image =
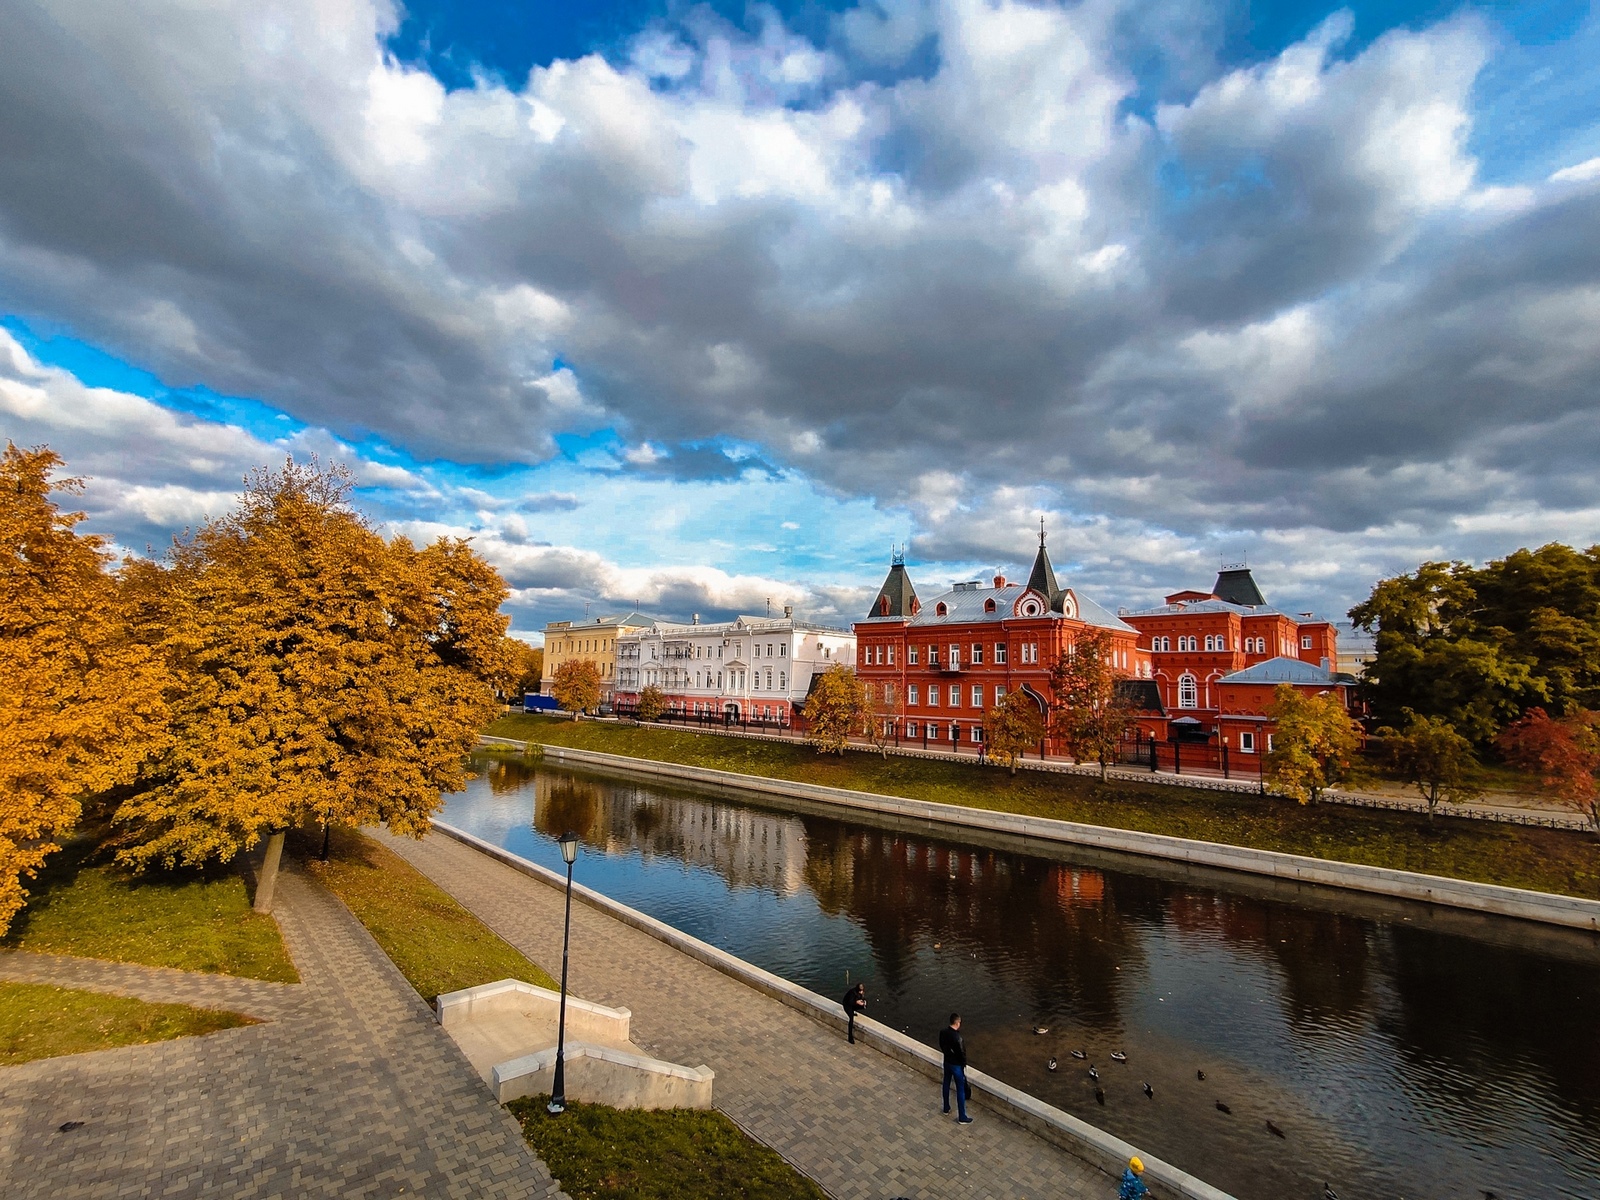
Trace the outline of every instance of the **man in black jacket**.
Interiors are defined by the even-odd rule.
[[[944,1057],[943,1090],[943,1112],[947,1115],[950,1111],[950,1095],[952,1078],[956,1083],[956,1094],[959,1123],[973,1123],[966,1111],[966,1101],[969,1091],[965,1073],[967,1062],[963,1039],[959,1033],[961,1022],[959,1013],[952,1013],[947,1027],[940,1031],[939,1045]]]
[[[854,1027],[857,1014],[865,1009],[866,1005],[864,984],[859,983],[847,991],[841,1002],[848,1019],[847,1029],[849,1042],[854,1045]]]

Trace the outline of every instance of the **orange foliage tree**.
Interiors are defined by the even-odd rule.
[[[378,534],[349,504],[350,478],[342,468],[289,463],[280,470],[253,473],[235,509],[174,545],[165,568],[145,570],[142,590],[174,681],[170,745],[145,769],[142,789],[122,803],[114,817],[123,834],[119,862],[136,869],[224,861],[272,836],[256,906],[270,908],[272,877],[285,828],[310,821],[358,826],[384,822],[393,831],[421,837],[445,793],[464,786],[463,756],[496,710],[495,686],[508,681],[502,578],[461,540],[443,539],[423,548]]]
[[[63,461],[49,449],[21,450],[9,443],[0,462],[0,730],[0,934],[27,900],[23,880],[31,878],[80,818],[82,798],[131,781],[143,755],[161,745],[165,721],[161,665],[155,655],[128,632],[121,581],[110,570],[103,539],[76,532],[83,513],[63,513],[51,498],[51,491],[77,492],[81,481],[50,478]]]
[[[569,659],[557,668],[552,678],[551,695],[561,707],[573,714],[573,719],[577,720],[579,714],[598,705],[601,698],[600,678],[597,664],[590,659]]]
[[[1102,780],[1106,778],[1108,767],[1117,760],[1134,716],[1118,692],[1119,673],[1114,667],[1113,641],[1108,631],[1097,629],[1084,632],[1051,666],[1050,674],[1054,713],[1052,727],[1076,762],[1098,761]]]
[[[1596,833],[1600,833],[1600,737],[1600,713],[1579,708],[1552,719],[1544,709],[1537,706],[1500,733],[1496,744],[1509,764],[1539,775],[1544,788],[1588,819]]]

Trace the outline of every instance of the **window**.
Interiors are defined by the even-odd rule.
[[[772,643],[768,643],[766,647],[766,656],[770,658],[773,656],[774,646]]]
[[[1000,705],[1003,701],[1006,694],[1005,688],[999,684],[994,687],[994,702],[996,706]]]
[[[953,708],[960,707],[961,703],[960,690],[960,686],[956,684],[949,685],[948,706]]]
[[[936,684],[930,684],[928,690],[928,705],[931,707],[937,707],[940,703],[940,685]]]
[[[1178,707],[1183,708],[1198,708],[1198,690],[1196,678],[1192,674],[1186,673],[1179,678],[1178,689]]]
[[[787,643],[780,643],[778,647],[778,653],[779,657],[786,657],[787,647]]]
[[[941,617],[946,616],[948,612],[947,605],[941,601],[936,606],[936,615]]]
[[[1274,750],[1274,734],[1268,733],[1266,736],[1266,747],[1269,753]]]
[[[949,664],[952,668],[959,666],[960,660],[960,649],[958,644],[951,644],[948,646],[949,656]]]
[[[980,709],[983,707],[983,686],[974,684],[971,688],[971,706]]]
[[[1307,650],[1311,649],[1313,645],[1313,640],[1311,636],[1307,635],[1303,635],[1301,638],[1301,648]]]
[[[895,646],[891,643],[887,648],[887,661],[890,666],[894,665],[895,661]]]
[[[773,671],[769,667],[766,671],[766,690],[771,690],[773,686]]]
[[[1240,751],[1246,753],[1255,753],[1255,734],[1252,732],[1244,732],[1240,734]]]
[[[975,725],[971,727],[970,732],[971,742],[978,743],[982,741],[982,731],[981,727]]]
[[[971,648],[970,662],[975,665],[982,665],[984,650],[982,643],[972,643]]]
[[[996,611],[996,606],[995,601],[991,598],[985,600],[984,609],[985,613],[992,613]]]
[[[997,642],[994,647],[994,662],[997,664],[1003,664],[1007,663],[1007,645],[1003,642]]]
[[[1038,664],[1038,643],[1024,643],[1020,645],[1021,655],[1021,662],[1024,664]]]
[[[913,666],[918,665],[919,659],[919,648],[913,645],[908,647],[908,664]]]
[[[785,690],[788,688],[787,680],[787,673],[783,671],[779,671],[779,688]]]
[[[927,648],[928,653],[927,662],[929,666],[937,666],[939,662],[937,646],[930,644]]]
[[[752,649],[752,657],[761,657],[761,645],[758,643],[754,643]]]
[[[918,726],[916,722],[908,722],[906,726],[906,736],[909,738],[916,738],[918,735]]]
[[[919,704],[919,685],[913,684],[908,685],[907,698],[908,706],[915,706]]]

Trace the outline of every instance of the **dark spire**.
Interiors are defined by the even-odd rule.
[[[1253,578],[1250,570],[1245,563],[1233,564],[1223,564],[1213,588],[1213,593],[1218,599],[1241,606],[1260,607],[1267,603]]]
[[[1027,583],[1028,587],[1045,597],[1051,609],[1059,612],[1064,593],[1058,585],[1054,571],[1046,549],[1046,534],[1043,516],[1041,518],[1039,540],[1039,548]]]
[[[920,607],[913,585],[906,570],[903,551],[898,549],[893,552],[890,570],[868,614],[867,618],[886,617],[909,618],[917,614]]]

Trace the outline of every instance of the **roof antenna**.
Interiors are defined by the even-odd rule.
[[[766,615],[769,619],[771,616],[771,597],[769,596],[765,598],[766,610]]]
[[[1040,520],[1040,545],[1042,549],[1045,545],[1046,539],[1045,518],[1042,514]]]

